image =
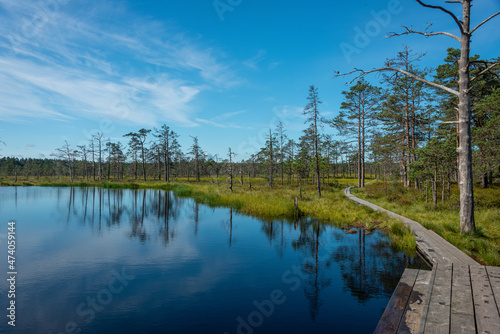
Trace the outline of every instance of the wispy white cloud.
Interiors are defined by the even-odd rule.
[[[150,21],[129,14],[126,8],[116,3],[102,2],[91,2],[91,5],[69,2],[42,9],[40,1],[26,1],[0,0],[0,71],[0,120],[19,121],[34,118],[64,121],[83,118],[92,119],[106,118],[152,126],[160,122],[172,121],[184,126],[198,126],[191,120],[194,111],[191,105],[201,91],[216,88],[228,88],[242,83],[228,63],[224,63],[222,52],[204,46],[199,41],[191,39],[165,23]],[[156,36],[163,36],[161,41]]]
[[[294,131],[302,131],[304,128],[304,123],[306,119],[303,113],[303,107],[285,105],[283,106],[277,106],[273,108],[273,112],[277,119],[282,122],[287,130]]]
[[[219,123],[212,121],[204,119],[196,118],[195,121],[201,123],[217,127],[222,128],[243,128],[233,123],[225,124]]]
[[[258,63],[262,62],[264,60],[267,53],[267,51],[263,50],[259,50],[257,54],[251,58],[244,61],[243,62],[244,65],[253,69],[258,69]]]
[[[231,118],[231,117],[246,113],[246,111],[242,110],[241,111],[231,112],[222,114],[215,117],[213,118],[216,120],[225,120]]]
[[[229,123],[225,122],[224,124],[223,122],[235,116],[246,113],[246,111],[242,110],[241,111],[231,112],[226,113],[213,117],[209,119],[196,118],[195,121],[201,123],[221,128],[243,128],[243,127],[233,122]]]
[[[282,106],[277,106],[273,108],[273,111],[276,116],[280,118],[287,119],[305,119],[305,117],[303,114],[303,107],[291,106],[286,105]]]

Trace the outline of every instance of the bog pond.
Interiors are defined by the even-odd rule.
[[[405,267],[422,267],[421,259],[392,249],[387,235],[379,231],[369,234],[362,230],[348,235],[345,230],[310,219],[304,219],[297,222],[260,220],[237,213],[229,208],[212,208],[161,190],[123,190],[92,188],[0,187],[1,254],[7,254],[7,230],[9,221],[16,221],[16,331],[3,320],[0,324],[0,332],[31,333],[365,333],[373,332]],[[2,272],[5,277],[8,271],[7,256],[2,256]],[[8,285],[0,284],[2,301],[8,293]]]

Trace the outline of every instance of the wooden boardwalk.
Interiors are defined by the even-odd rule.
[[[418,249],[423,256],[432,264],[436,263],[459,264],[466,266],[471,265],[476,266],[480,264],[478,263],[460,250],[433,231],[427,229],[417,222],[387,210],[376,205],[356,197],[349,192],[352,187],[347,187],[344,192],[347,197],[357,203],[371,208],[376,211],[386,212],[390,217],[399,219],[405,224],[409,226],[415,235]]]
[[[401,278],[374,333],[421,333],[425,334],[446,333],[478,333],[500,334],[500,267],[494,267],[482,266],[434,232],[426,229],[417,222],[391,212],[354,196],[350,194],[350,188],[345,188],[345,194],[352,200],[375,210],[385,212],[390,216],[400,219],[411,228],[416,237],[418,250],[422,253],[433,266],[432,271],[411,269],[406,269]]]
[[[432,271],[411,269],[405,270],[374,333],[420,333],[424,334],[451,333],[486,333],[495,334],[500,333],[500,267],[473,266],[465,267],[460,265],[434,264]]]

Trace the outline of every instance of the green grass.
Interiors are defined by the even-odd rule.
[[[207,178],[198,183],[185,180],[177,180],[168,184],[158,181],[126,180],[122,182],[84,182],[80,180],[72,183],[66,178],[54,179],[49,182],[45,179],[41,181],[33,179],[29,179],[30,185],[43,186],[98,186],[108,188],[122,189],[126,188],[135,189],[141,188],[171,190],[179,196],[194,198],[197,202],[214,207],[221,206],[230,207],[244,214],[267,220],[282,219],[294,220],[300,216],[310,217],[344,228],[355,227],[369,230],[380,229],[387,231],[395,248],[414,253],[416,244],[413,234],[398,220],[389,218],[387,215],[356,204],[345,197],[343,190],[346,186],[353,185],[356,181],[352,179],[331,179],[329,185],[322,186],[322,197],[318,198],[314,184],[302,185],[302,198],[299,197],[299,184],[281,185],[279,180],[275,180],[275,186],[271,189],[263,179],[252,179],[252,189],[248,185],[248,178],[244,178],[244,182],[242,186],[238,178],[233,180],[233,192],[230,191],[225,178],[220,178],[220,182],[217,186],[215,179]],[[15,184],[10,180],[0,180],[9,185],[20,185],[20,182],[29,182],[24,179]],[[298,197],[298,211],[294,206],[294,197]]]
[[[383,182],[378,182],[367,185],[364,189],[353,189],[353,194],[389,210],[419,222],[425,227],[434,231],[463,251],[483,264],[500,266],[500,187],[496,186],[488,189],[483,189],[478,186],[474,187],[475,199],[475,217],[477,232],[473,235],[461,235],[459,223],[459,191],[456,185],[452,185],[450,192],[450,199],[443,202],[441,200],[441,189],[438,189],[438,203],[435,207],[432,203],[432,197],[430,193],[429,202],[425,202],[425,193],[423,194],[413,188],[405,188],[400,184],[388,184],[388,195],[385,195]]]

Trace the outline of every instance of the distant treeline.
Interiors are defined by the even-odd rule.
[[[72,171],[70,176],[69,166],[64,160],[56,159],[21,158],[3,157],[0,161],[0,177],[13,177],[17,180],[32,178],[38,179],[51,178],[72,177],[76,181],[121,181],[125,179],[132,180],[143,180],[144,175],[142,168],[138,168],[139,164],[132,162],[121,161],[105,158],[101,163],[101,173],[99,173],[99,162],[78,160],[72,161]],[[230,177],[230,168],[228,159],[218,162],[211,158],[202,157],[199,161],[199,175],[201,179],[207,179],[215,182],[222,178],[226,179]],[[250,160],[232,163],[233,172],[232,177],[246,182],[248,177],[268,179],[268,166],[261,161]],[[341,163],[333,163],[322,168],[321,179],[323,183],[331,183],[334,178],[351,178],[356,177],[356,162],[354,157]],[[170,180],[180,179],[196,181],[195,159],[188,159],[184,158],[179,161],[171,161],[169,166]],[[146,162],[145,167],[147,180],[165,180],[164,164],[160,162]],[[299,178],[294,167],[287,163],[283,165],[283,182],[286,184],[299,182]],[[380,167],[375,164],[369,164],[368,170],[369,174],[377,176],[380,171]],[[306,173],[303,177],[304,182],[314,182],[314,173]],[[276,175],[281,175],[280,164],[273,167]]]

